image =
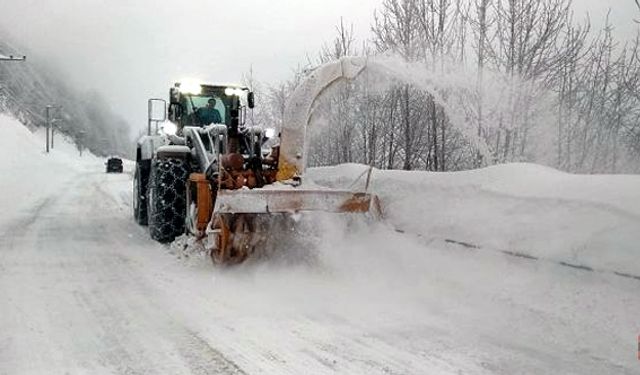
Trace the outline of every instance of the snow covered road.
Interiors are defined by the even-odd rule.
[[[148,244],[142,232],[136,231],[122,215],[123,205],[102,190],[104,175],[84,175],[68,182],[61,193],[48,197],[3,232],[0,293],[3,306],[0,321],[0,372],[4,374],[101,373],[193,373],[198,374],[222,372],[234,373],[237,367],[196,335],[167,315],[165,307],[158,301],[156,288],[136,272],[126,254]]]
[[[353,290],[346,291],[322,272],[309,276],[310,269],[274,269],[262,268],[240,269],[217,275],[207,262],[186,265],[167,253],[163,247],[149,241],[144,230],[132,224],[128,207],[129,175],[107,175],[97,172],[76,176],[65,183],[61,192],[47,197],[2,230],[0,292],[3,313],[0,319],[0,374],[50,374],[54,373],[121,374],[311,373],[413,371],[423,368],[448,368],[451,372],[471,365],[434,358],[421,359],[411,352],[425,350],[415,341],[428,339],[409,327],[397,338],[377,337],[382,326],[404,316],[406,312],[399,311],[389,316],[375,316],[384,311],[391,312],[399,307],[377,298],[364,305],[365,300],[350,301]],[[394,348],[394,341],[408,345],[406,349]],[[347,305],[334,305],[336,299],[343,299]],[[360,321],[361,314],[369,321]]]
[[[640,280],[564,267],[556,263],[513,257],[498,252],[482,251],[397,231],[385,223],[371,226],[320,215],[315,224],[321,234],[296,251],[314,255],[308,262],[261,262],[225,270],[213,268],[205,258],[179,259],[169,248],[150,241],[145,230],[134,224],[130,210],[131,175],[105,175],[101,162],[93,161],[76,168],[56,169],[55,181],[24,203],[5,204],[0,229],[0,374],[483,374],[638,374],[640,363],[636,358],[636,338],[640,331]],[[20,180],[2,179],[0,190],[19,191]],[[620,214],[614,219],[633,226],[635,219]],[[575,215],[595,216],[596,212],[586,208]],[[450,228],[446,235],[466,235]]]
[[[163,247],[149,241],[144,230],[133,224],[128,207],[130,176],[105,174],[100,171],[69,178],[61,192],[45,198],[2,229],[0,289],[2,312],[0,319],[0,374],[71,374],[348,373],[547,373],[553,370],[575,374],[634,373],[634,336],[638,329],[638,281],[595,275],[488,254],[475,254],[455,247],[434,249],[383,227],[357,230],[364,239],[324,223],[335,237],[320,245],[322,265],[254,265],[226,271],[212,269],[206,261],[180,262]]]

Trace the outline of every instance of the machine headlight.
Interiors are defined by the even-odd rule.
[[[164,133],[166,135],[175,135],[178,129],[176,125],[173,123],[169,121],[167,121],[163,123],[161,129],[163,134]]]
[[[273,138],[276,134],[276,130],[272,128],[269,128],[265,129],[265,136],[268,138]]]

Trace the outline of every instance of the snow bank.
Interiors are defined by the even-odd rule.
[[[564,173],[550,168],[531,164],[507,164],[467,172],[435,173],[419,171],[374,171],[370,189],[381,197],[386,218],[397,229],[433,240],[464,242],[497,251],[503,250],[527,254],[545,259],[619,272],[640,275],[640,230],[640,176],[622,175],[576,175]],[[364,188],[364,176],[354,184],[354,180],[363,174],[367,166],[349,164],[340,166],[310,169],[307,176],[315,183],[338,188]]]
[[[0,204],[3,214],[0,218],[0,228],[4,229],[4,224],[17,220],[16,216],[28,215],[27,208],[40,207],[46,204],[47,198],[64,188],[65,184],[71,183],[73,178],[77,173],[89,169],[94,169],[98,171],[101,165],[99,159],[86,152],[81,159],[73,143],[58,133],[55,138],[55,147],[49,154],[45,154],[45,133],[41,131],[33,133],[16,119],[0,113],[0,177]]]

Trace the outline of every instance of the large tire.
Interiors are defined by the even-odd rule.
[[[186,206],[186,186],[190,171],[190,166],[187,160],[175,158],[169,158],[162,160],[154,160],[151,165],[151,170],[149,178],[148,197],[148,223],[151,238],[162,243],[169,243],[185,232]]]
[[[148,224],[148,208],[147,201],[148,203],[147,195],[149,176],[150,163],[149,159],[136,163],[133,186],[133,212],[135,221],[140,225],[145,226]]]

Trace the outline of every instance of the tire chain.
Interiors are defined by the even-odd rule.
[[[150,164],[144,161],[142,163],[138,162],[136,165],[134,180],[134,199],[133,208],[135,221],[144,226],[148,225],[148,212],[147,199]]]
[[[148,216],[150,233],[152,238],[160,242],[171,242],[178,236],[184,233],[185,229],[186,207],[186,183],[190,172],[190,168],[188,162],[181,159],[170,158],[163,160],[154,160],[152,164],[149,182],[149,193],[148,197],[149,201],[149,214]]]

